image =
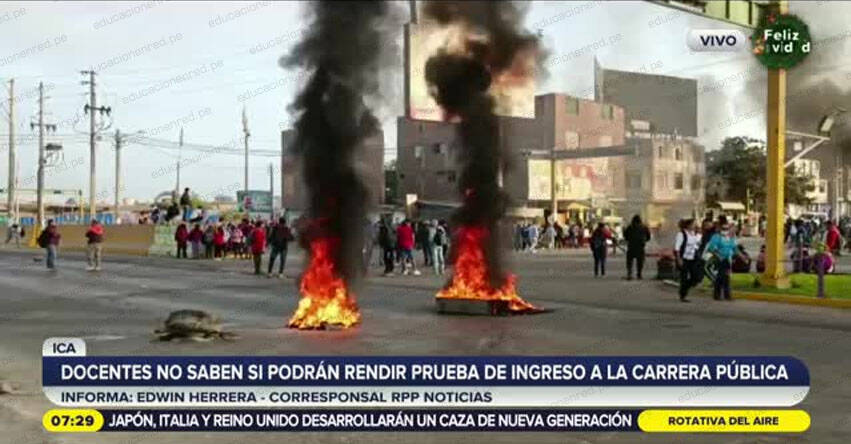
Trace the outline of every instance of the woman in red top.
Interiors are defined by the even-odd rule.
[[[260,268],[262,260],[262,256],[266,246],[266,232],[261,221],[256,221],[255,227],[251,233],[251,246],[250,244],[251,252],[253,257],[255,274],[257,275],[261,274]]]
[[[214,251],[214,255],[216,259],[221,259],[224,249],[226,243],[225,236],[224,228],[220,225],[218,225],[215,230],[213,238]]]
[[[187,258],[187,245],[189,234],[185,223],[181,223],[178,227],[175,233],[175,240],[177,244],[177,258]]]

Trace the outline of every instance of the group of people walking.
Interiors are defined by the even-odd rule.
[[[728,222],[727,218],[722,215],[716,222],[709,218],[704,219],[701,226],[697,227],[693,218],[680,221],[680,230],[676,236],[674,244],[674,254],[676,263],[680,271],[679,297],[681,302],[689,302],[687,297],[690,290],[701,283],[707,274],[713,276],[713,296],[715,300],[731,300],[731,286],[730,279],[734,258],[741,254],[736,236],[736,227]],[[711,264],[712,273],[707,273],[707,264]]]

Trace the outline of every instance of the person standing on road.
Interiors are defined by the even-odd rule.
[[[643,224],[639,215],[635,215],[632,219],[630,225],[623,231],[623,236],[627,244],[626,260],[627,266],[627,280],[631,280],[633,275],[633,262],[636,262],[636,275],[637,279],[641,280],[645,257],[645,249],[646,243],[650,241],[651,235],[647,226]]]
[[[674,244],[674,251],[676,263],[680,271],[680,276],[679,297],[681,302],[690,302],[687,298],[689,290],[702,281],[703,271],[698,253],[701,242],[701,236],[695,232],[694,223],[693,219],[680,221],[680,231],[676,236]]]
[[[388,220],[381,220],[379,227],[378,239],[379,245],[382,250],[382,260],[385,267],[384,272],[384,276],[393,276],[395,259],[394,254],[396,247],[396,241],[393,228]]]
[[[87,239],[87,260],[88,262],[87,271],[101,271],[102,247],[104,232],[103,226],[95,219],[91,221],[91,224],[85,235]]]
[[[607,245],[607,240],[610,235],[604,223],[599,223],[597,227],[591,235],[591,239],[589,243],[592,252],[594,263],[594,276],[605,276],[605,269],[608,246]]]
[[[535,223],[531,223],[527,228],[528,232],[529,246],[529,251],[532,253],[536,253],[537,246],[539,241],[539,226]]]
[[[215,228],[213,239],[214,256],[214,260],[221,260],[225,249],[226,241],[227,243],[226,234],[224,228],[220,223]]]
[[[8,227],[7,232],[5,243],[8,245],[11,241],[15,241],[16,248],[20,248],[21,240],[23,237],[23,229],[18,226],[17,222]]]
[[[838,227],[836,223],[832,221],[828,221],[826,225],[827,229],[825,237],[825,244],[828,251],[832,254],[836,256],[841,256],[841,250],[842,236]]]
[[[401,259],[402,273],[406,275],[411,273],[408,267],[409,262],[414,275],[419,275],[421,274],[417,268],[415,262],[413,255],[413,249],[415,245],[415,234],[410,221],[406,219],[397,229],[397,234],[396,232],[398,246],[401,253]]]
[[[434,233],[431,242],[433,246],[433,261],[435,274],[440,275],[444,275],[445,267],[444,246],[447,242],[447,234],[445,228],[436,221],[432,221],[432,225],[434,229]]]
[[[259,220],[255,222],[255,226],[251,234],[251,251],[254,264],[254,275],[261,275],[261,266],[263,253],[266,248],[266,230],[264,229],[262,221]]]
[[[207,224],[203,234],[204,257],[207,259],[213,259],[213,243],[215,235],[215,227],[211,224]]]
[[[55,263],[58,256],[58,249],[60,244],[61,236],[53,219],[48,220],[46,229],[40,234],[38,241],[38,245],[46,250],[46,265],[48,269],[53,270],[56,268]]]
[[[203,240],[203,232],[200,227],[200,225],[196,223],[193,227],[188,236],[191,247],[192,259],[200,259],[200,255],[201,247]]]
[[[267,273],[269,277],[273,276],[272,271],[276,258],[280,256],[278,277],[283,277],[288,248],[288,243],[294,239],[290,228],[287,226],[285,217],[280,216],[277,224],[272,228],[269,241],[271,247],[268,265],[268,269]]]
[[[707,252],[716,255],[719,261],[719,265],[714,284],[714,299],[719,300],[724,299],[731,300],[730,278],[733,258],[733,256],[738,254],[738,244],[734,232],[735,228],[728,224],[721,226],[720,231],[714,234],[707,247]]]
[[[177,258],[187,258],[187,244],[189,237],[189,233],[186,224],[181,222],[179,226],[177,227],[174,238],[176,242],[177,246]]]

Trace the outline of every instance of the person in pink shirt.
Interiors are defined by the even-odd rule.
[[[398,246],[401,256],[402,273],[406,275],[410,274],[412,269],[414,275],[420,275],[421,273],[417,270],[412,252],[415,245],[415,234],[410,221],[406,219],[397,229],[397,240]],[[408,262],[410,262],[410,270],[408,267]]]

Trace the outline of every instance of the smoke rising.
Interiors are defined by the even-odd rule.
[[[388,7],[386,2],[356,1],[349,2],[320,1],[311,3],[312,22],[302,40],[279,62],[284,68],[299,67],[311,73],[306,84],[289,109],[296,115],[294,149],[301,159],[303,178],[308,191],[310,226],[306,234],[307,241],[318,236],[338,239],[334,262],[348,286],[358,281],[368,196],[368,190],[355,167],[355,161],[363,140],[379,129],[379,122],[365,105],[365,99],[377,93],[382,50],[382,46],[387,40],[383,24]]]
[[[465,226],[480,226],[488,229],[491,234],[482,248],[488,261],[489,279],[494,286],[501,285],[506,278],[501,266],[498,225],[507,205],[507,196],[501,189],[499,181],[501,170],[507,168],[506,157],[500,148],[498,119],[494,112],[495,101],[488,91],[493,82],[507,78],[516,79],[534,78],[535,64],[524,63],[530,53],[538,53],[538,38],[522,28],[525,9],[512,2],[460,1],[434,1],[426,3],[423,9],[424,17],[445,26],[456,25],[465,28],[464,48],[444,48],[426,61],[425,75],[433,96],[448,118],[459,120],[457,131],[462,147],[457,157],[461,170],[459,187],[464,203],[454,216],[455,224]]]

